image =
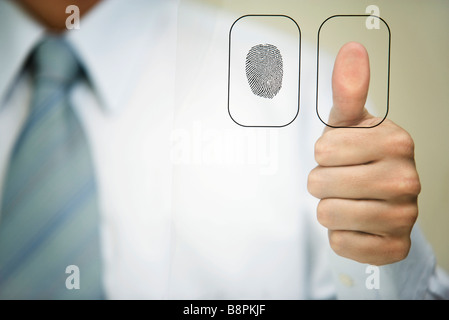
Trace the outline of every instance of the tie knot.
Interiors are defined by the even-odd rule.
[[[80,66],[73,52],[66,42],[62,39],[53,37],[50,37],[43,40],[36,48],[33,56],[34,72],[37,81],[44,79],[64,84],[68,84],[74,80],[80,71]]]

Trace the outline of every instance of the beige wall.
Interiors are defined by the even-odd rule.
[[[381,16],[389,25],[392,37],[391,54],[390,111],[388,117],[410,132],[416,143],[416,161],[422,185],[422,191],[419,198],[420,210],[419,222],[427,238],[433,247],[440,265],[449,272],[449,141],[449,71],[449,0],[380,0],[376,1],[350,0],[264,0],[197,0],[220,6],[239,15],[260,13],[271,14],[285,14],[294,18],[301,28],[303,40],[315,43],[319,26],[327,17],[338,14],[365,14],[365,7],[373,4],[379,7]]]

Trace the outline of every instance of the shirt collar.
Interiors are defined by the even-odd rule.
[[[142,64],[148,57],[151,47],[161,40],[158,36],[162,28],[166,28],[174,13],[176,1],[158,0],[135,0],[131,1],[119,0],[103,0],[95,7],[81,20],[80,29],[68,30],[64,36],[78,56],[86,71],[88,78],[106,111],[115,112],[119,110],[134,88],[142,70]],[[35,45],[45,34],[45,30],[35,22],[26,14],[9,2],[0,0],[0,43],[11,43],[2,54],[0,61],[0,70],[5,70],[0,73],[0,100],[6,94],[10,85],[22,66],[28,55]]]
[[[32,19],[23,11],[10,1],[1,0],[0,3],[0,44],[2,44],[0,54],[0,107],[7,97],[8,92],[17,76],[21,71],[24,64],[33,48],[45,32],[44,28]]]

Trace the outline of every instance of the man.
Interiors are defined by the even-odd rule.
[[[237,129],[227,115],[225,106],[227,33],[233,20],[194,3],[167,1],[66,1],[48,0],[39,2],[22,0],[19,7],[7,1],[2,1],[2,43],[11,43],[2,59],[5,69],[0,94],[5,109],[1,116],[3,187],[2,236],[1,298],[251,298],[295,298],[374,297],[413,298],[442,297],[447,288],[440,282],[432,253],[417,229],[412,230],[418,211],[417,202],[420,186],[413,159],[413,142],[407,132],[388,120],[369,130],[327,128],[315,144],[315,158],[319,165],[310,172],[317,127],[313,111],[304,107],[298,120],[283,131]],[[30,93],[40,83],[30,84],[32,69],[27,69],[26,58],[30,55],[36,70],[36,56],[51,56],[56,50],[72,52],[83,68],[81,74],[65,92],[69,97],[58,102],[74,112],[70,116],[79,133],[73,138],[70,130],[65,130],[63,146],[85,134],[91,157],[70,154],[85,147],[65,148],[63,157],[58,153],[67,163],[78,157],[87,163],[78,173],[78,160],[56,174],[39,163],[36,153],[56,149],[45,144],[43,133],[54,120],[38,125],[61,91],[41,99],[39,112],[27,111],[41,93]],[[369,126],[379,123],[364,108],[369,82],[368,54],[360,44],[350,43],[342,48],[336,60],[332,78],[333,102],[329,124],[342,127]],[[70,173],[76,177],[86,174],[92,158],[95,182],[74,191],[65,191],[70,209],[48,209],[50,203],[60,201],[59,191],[72,188]],[[75,228],[54,231],[66,218],[61,212],[77,213],[87,206],[85,198],[99,203],[98,220],[93,218],[95,205]],[[364,264],[389,265],[381,273],[383,289],[370,292],[365,285]],[[306,189],[306,180],[309,192],[320,200],[317,211],[318,221],[329,230],[329,244],[337,254],[351,260],[336,258],[328,259],[323,231],[312,218],[316,208]],[[66,6],[78,4],[83,17],[81,30],[66,31]],[[48,220],[41,228],[53,232],[53,237],[41,236],[26,240],[39,228],[28,225],[41,210]],[[43,50],[39,44],[46,30],[64,36],[64,44],[53,37]],[[90,218],[100,225],[100,234],[87,239]],[[275,165],[274,173],[266,174],[262,154],[268,156],[268,165]],[[88,248],[94,252],[88,257],[74,259],[73,250],[84,253]],[[29,162],[31,153],[33,170],[23,167],[15,169],[22,162]],[[304,46],[301,59],[310,60],[310,51]],[[14,179],[13,171],[30,173]],[[32,136],[38,141],[27,143],[28,134]],[[230,150],[235,157],[225,162]],[[40,24],[24,13],[22,9],[31,14]],[[305,68],[303,78],[312,73]],[[23,216],[19,223],[14,221],[16,216]],[[218,31],[209,30],[211,22]],[[46,86],[42,91],[55,91]],[[33,149],[24,151],[27,144]]]

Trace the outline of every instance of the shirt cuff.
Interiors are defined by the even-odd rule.
[[[332,252],[331,255],[331,267],[338,299],[424,299],[429,298],[429,290],[434,291],[449,292],[447,287],[444,291],[444,283],[439,283],[435,276],[436,264],[435,257],[431,247],[425,239],[416,223],[411,235],[412,244],[407,258],[399,262],[379,267],[366,264],[362,264],[339,256]]]

